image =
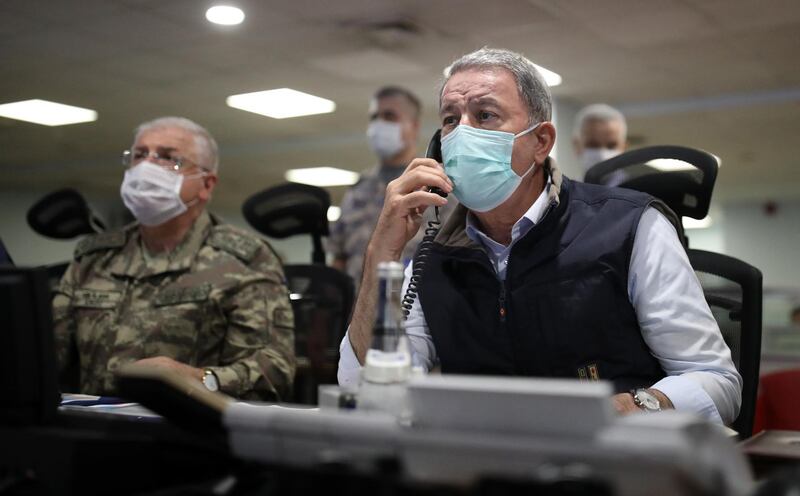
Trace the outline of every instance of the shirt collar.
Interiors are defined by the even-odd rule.
[[[534,226],[539,222],[544,215],[550,203],[549,196],[551,181],[548,175],[547,183],[543,190],[528,210],[517,220],[512,228],[512,237],[511,244],[526,234]],[[469,238],[475,242],[487,245],[490,249],[495,245],[500,245],[480,230],[478,221],[472,212],[468,212],[466,219],[466,233]]]

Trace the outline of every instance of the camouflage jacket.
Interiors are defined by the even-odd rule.
[[[56,346],[62,378],[71,369],[78,368],[80,392],[92,394],[114,394],[114,373],[123,364],[147,357],[166,356],[194,367],[210,369],[217,374],[221,391],[236,398],[258,400],[279,400],[290,395],[295,369],[293,315],[279,260],[266,242],[240,229],[224,224],[204,211],[184,239],[171,253],[151,255],[144,249],[137,224],[84,239],[76,247],[75,256],[60,283],[53,301]]]
[[[357,287],[360,282],[364,255],[366,248],[383,207],[387,184],[379,175],[379,165],[361,174],[360,180],[346,192],[341,204],[341,216],[332,227],[328,243],[328,250],[334,257],[346,259],[346,271],[354,280]],[[430,221],[434,219],[434,208],[428,208],[425,213],[422,226],[416,235],[405,247],[401,261],[405,264],[412,259]],[[446,206],[440,209],[440,222],[444,221],[457,203],[456,199],[451,195]]]

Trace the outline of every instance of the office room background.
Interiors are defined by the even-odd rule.
[[[676,0],[658,2],[509,0],[417,1],[238,1],[246,16],[241,25],[213,25],[204,16],[210,2],[141,0],[25,1],[11,0],[0,3],[0,104],[39,99],[95,110],[96,120],[56,127],[0,117],[0,236],[17,265],[49,264],[69,260],[76,241],[54,241],[32,232],[24,218],[29,207],[46,193],[65,186],[79,190],[110,226],[124,222],[118,191],[123,172],[119,153],[131,143],[134,125],[160,115],[184,115],[206,126],[219,142],[221,151],[220,184],[210,209],[236,225],[247,226],[239,209],[248,195],[285,181],[289,169],[328,167],[359,173],[376,163],[366,141],[367,107],[372,92],[381,85],[396,84],[410,88],[423,99],[423,129],[420,135],[420,154],[436,125],[436,91],[442,68],[455,57],[485,45],[517,50],[562,79],[552,86],[558,135],[555,156],[568,176],[579,178],[584,174],[572,150],[571,137],[576,111],[589,102],[606,102],[620,109],[628,119],[629,148],[661,144],[676,144],[704,149],[718,156],[722,162],[709,216],[701,227],[687,230],[691,247],[725,253],[753,264],[764,272],[766,340],[770,326],[787,326],[790,308],[800,305],[800,162],[800,66],[795,62],[800,45],[800,6],[795,2]],[[228,96],[287,87],[335,102],[334,111],[280,120],[225,105]],[[310,239],[296,237],[272,242],[286,262],[307,262],[311,255]],[[351,176],[327,188],[338,206]]]

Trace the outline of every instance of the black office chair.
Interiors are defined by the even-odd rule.
[[[64,188],[47,194],[31,206],[27,213],[27,222],[34,232],[49,238],[61,240],[73,239],[79,236],[98,233],[105,230],[105,225],[98,215],[91,209],[82,195],[76,190],[69,188]],[[56,285],[68,266],[68,261],[44,266],[47,271],[52,288]]]
[[[724,255],[706,251],[689,249],[689,241],[682,226],[676,226],[691,263],[702,285],[706,299],[719,326],[725,341],[731,350],[734,362],[743,380],[742,403],[739,415],[732,425],[743,440],[751,436],[759,376],[762,324],[762,276],[759,270],[743,261]],[[648,193],[664,201],[679,217],[688,216],[699,220],[707,216],[719,165],[718,159],[708,152],[680,146],[653,146],[632,150],[597,164],[587,171],[585,183],[606,184],[611,180],[619,186]],[[656,159],[676,160],[692,166],[692,170],[662,171],[647,164]]]
[[[741,411],[731,427],[739,433],[741,440],[751,437],[755,412],[760,365],[762,326],[762,273],[757,268],[738,259],[717,253],[700,250],[689,249],[688,253],[689,259],[699,278],[707,301],[718,323],[724,339],[730,348],[733,360],[743,380]]]
[[[299,234],[311,234],[313,242],[312,264],[290,264],[284,266],[295,318],[295,349],[298,360],[298,369],[295,380],[294,401],[309,404],[317,404],[317,385],[335,383],[338,363],[338,346],[346,331],[354,298],[354,284],[351,277],[340,271],[324,265],[325,259],[321,238],[329,233],[328,228],[327,211],[330,205],[330,197],[326,190],[313,186],[289,183],[267,189],[248,198],[242,208],[244,216],[255,229],[266,236],[280,239]]]

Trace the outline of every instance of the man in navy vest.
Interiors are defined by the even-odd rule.
[[[741,380],[673,226],[679,221],[663,203],[637,191],[576,183],[563,176],[549,155],[555,140],[550,91],[529,59],[513,52],[485,48],[459,58],[447,70],[439,101],[442,132],[442,164],[427,158],[415,159],[400,177],[388,185],[384,207],[366,252],[362,283],[350,327],[340,347],[339,383],[356,383],[370,340],[376,305],[376,266],[379,261],[399,260],[404,246],[419,230],[421,214],[427,207],[444,205],[448,200],[430,191],[432,186],[454,195],[460,203],[435,238],[424,261],[415,258],[416,269],[425,264],[407,325],[416,364],[445,373],[570,377],[585,380],[610,380],[615,387],[614,405],[620,414],[674,408],[695,413],[712,421],[730,423],[736,418],[741,402]],[[406,270],[406,286],[411,273],[411,266]]]

